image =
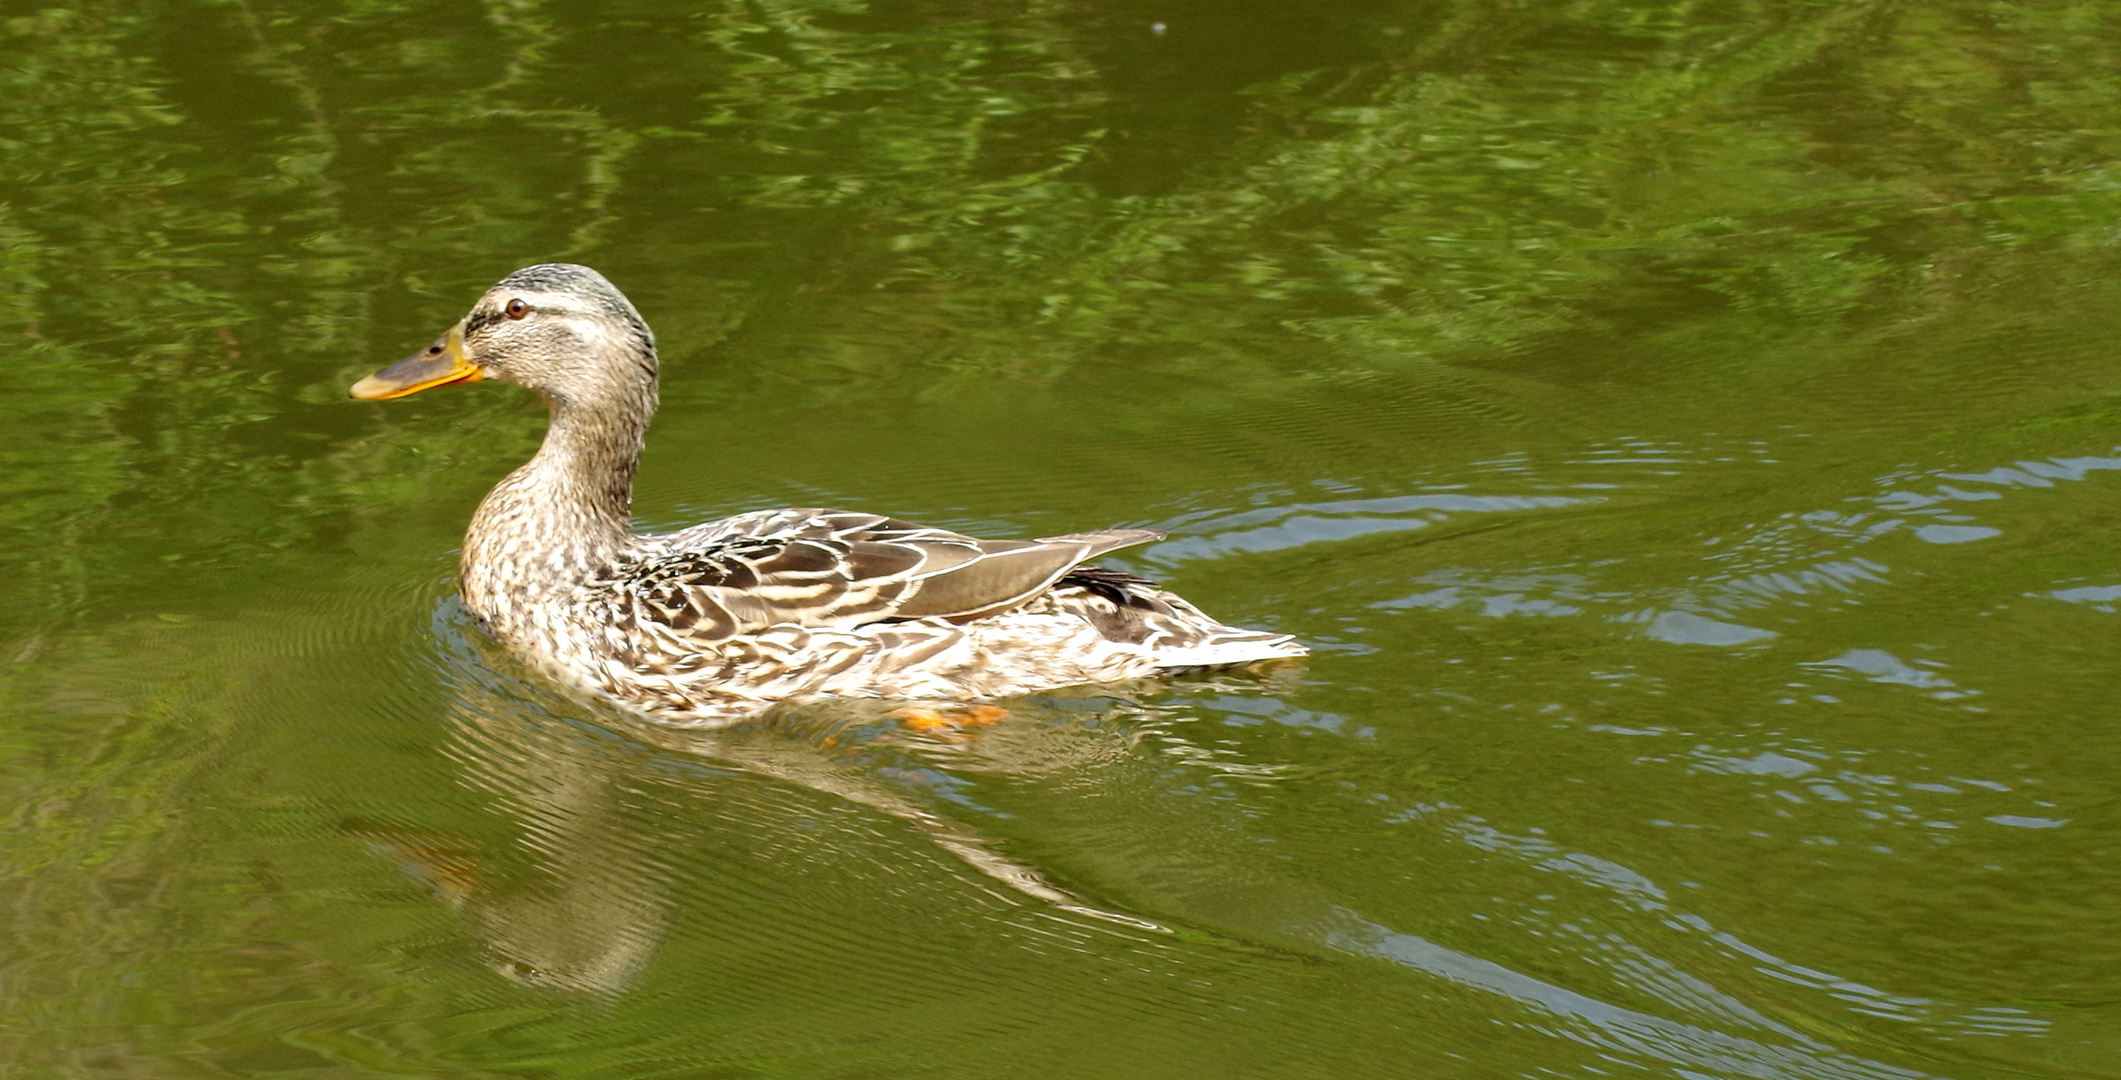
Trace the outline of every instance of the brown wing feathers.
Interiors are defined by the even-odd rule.
[[[937,574],[921,576],[919,590],[898,605],[898,618],[936,617],[970,619],[1008,609],[1043,591],[1073,567],[1087,559],[1115,549],[1159,538],[1162,534],[1147,530],[1115,530],[1044,538],[1033,541],[977,541],[982,556]]]
[[[962,621],[1007,610],[1039,594],[1081,562],[1106,552],[1159,538],[1162,534],[1147,530],[1110,530],[1028,540],[982,540],[875,515],[782,512],[752,528],[731,529],[703,545],[639,567],[634,573],[635,616],[697,641],[720,641],[775,625],[822,627],[930,617]]]

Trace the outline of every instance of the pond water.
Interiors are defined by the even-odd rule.
[[[240,0],[0,9],[0,804],[0,1072],[11,1077],[2121,1077],[2121,557],[2121,9],[2087,0],[1881,2],[773,0],[703,4]],[[386,405],[345,400],[349,382],[426,343],[501,274],[548,259],[591,263],[631,295],[663,342],[664,393],[637,490],[643,528],[777,505],[849,506],[1000,537],[1139,525],[1171,534],[1111,563],[1159,578],[1227,621],[1299,634],[1315,655],[1283,670],[1043,694],[963,734],[804,712],[721,733],[658,729],[559,695],[483,643],[451,599],[455,547],[477,499],[537,445],[543,408],[513,386],[452,387]]]

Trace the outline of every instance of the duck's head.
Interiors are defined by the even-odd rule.
[[[654,403],[658,361],[651,331],[628,299],[596,270],[573,264],[542,264],[514,271],[486,292],[462,320],[425,349],[351,386],[349,393],[356,398],[385,401],[437,386],[493,378],[533,388],[557,406],[622,407]]]

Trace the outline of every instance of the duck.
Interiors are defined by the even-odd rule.
[[[1224,625],[1149,579],[1090,561],[1164,536],[1150,529],[1115,528],[1025,539],[979,538],[882,514],[816,507],[746,512],[663,534],[636,533],[632,527],[633,482],[648,426],[659,401],[656,338],[634,305],[605,277],[587,266],[553,262],[518,269],[487,290],[464,317],[424,349],[350,386],[353,399],[390,400],[449,385],[495,380],[528,388],[546,401],[550,420],[539,451],[495,486],[474,512],[460,552],[458,592],[463,607],[490,638],[559,682],[654,720],[684,726],[724,726],[787,703],[827,699],[877,699],[966,704],[1088,684],[1124,682],[1202,668],[1228,668],[1302,656],[1308,650],[1290,635]]]

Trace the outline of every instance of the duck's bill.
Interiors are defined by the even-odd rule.
[[[454,383],[479,381],[483,376],[482,369],[467,360],[463,353],[462,330],[460,325],[428,348],[354,384],[348,392],[356,399],[384,400],[402,397],[434,387]]]

